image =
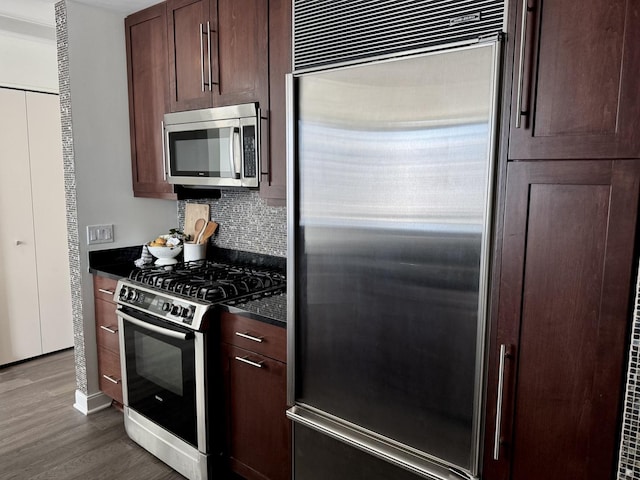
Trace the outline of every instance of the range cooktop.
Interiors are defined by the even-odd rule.
[[[213,305],[222,303],[232,305],[243,301],[265,297],[284,291],[287,282],[284,274],[278,271],[251,266],[227,264],[204,260],[174,264],[170,267],[144,267],[133,269],[128,278],[119,280],[115,297],[117,303],[165,320],[180,324],[190,329],[199,330],[206,328],[206,314]]]

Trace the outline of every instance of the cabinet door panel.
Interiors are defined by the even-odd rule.
[[[290,476],[290,425],[285,415],[286,407],[286,364],[262,356],[255,353],[226,344],[222,344],[222,359],[225,382],[228,444],[228,454],[232,470],[250,480],[254,479],[287,480]],[[255,364],[249,364],[238,359],[244,359]]]
[[[245,317],[227,312],[222,312],[220,321],[221,329],[221,339],[222,341],[272,358],[286,363],[286,329],[279,326],[272,325]]]
[[[115,353],[98,346],[98,352],[99,388],[107,395],[122,404],[123,403],[121,367],[119,353]]]
[[[640,72],[640,55],[636,47],[640,41],[640,6],[635,0],[600,0],[555,2],[542,0],[528,0],[530,11],[527,17],[525,35],[518,31],[516,37],[525,39],[524,46],[517,44],[515,77],[512,100],[512,125],[509,152],[511,159],[559,159],[636,158],[640,157],[640,142],[635,134],[640,123],[640,98],[637,94],[637,79]],[[520,99],[527,116],[521,116],[522,128],[515,128],[516,120],[520,113],[515,107]],[[518,1],[518,18],[522,18],[522,2]]]
[[[164,114],[168,109],[168,68],[166,30],[166,9],[163,3],[129,16],[125,21],[127,53],[130,125],[133,188],[135,196],[170,199],[175,197],[172,186],[166,180],[165,175],[162,140],[162,123]]]
[[[268,107],[268,0],[217,0],[217,15],[211,15],[217,18],[217,35],[213,34],[217,39],[217,49],[212,46],[213,63],[217,66],[219,85],[219,95],[214,96],[214,105],[231,105],[239,103],[258,102],[265,111]]]
[[[170,75],[170,108],[172,112],[210,107],[212,103],[212,93],[208,87],[204,89],[204,82],[208,82],[208,39],[206,33],[206,24],[209,19],[209,0],[175,0],[167,2],[169,63]]]
[[[119,353],[118,320],[117,322],[116,308],[115,304],[105,301],[99,298],[95,298],[96,339],[98,346],[102,347],[115,353]]]
[[[285,75],[291,72],[291,2],[286,0],[269,0],[269,120],[268,129],[263,129],[263,137],[268,131],[268,159],[263,158],[262,175],[260,189],[260,195],[270,203],[274,204],[278,202],[283,204],[286,197],[286,100]]]
[[[615,468],[624,362],[626,352],[633,256],[640,173],[640,165],[634,161],[542,162],[509,164],[508,173],[498,314],[489,363],[489,392],[485,452],[485,478],[524,480],[546,478],[566,478],[590,480],[610,479]],[[496,353],[501,345],[507,345],[510,353],[505,362],[504,404],[500,422],[502,443],[497,461],[493,458],[499,357]]]

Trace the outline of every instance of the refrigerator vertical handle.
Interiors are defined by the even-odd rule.
[[[509,354],[507,350],[507,345],[503,343],[500,347],[500,352],[497,395],[495,425],[493,460],[499,460],[502,416],[504,385],[505,361]]]
[[[295,267],[296,261],[294,236],[296,219],[295,210],[296,201],[294,184],[296,183],[295,172],[295,106],[294,78],[292,74],[285,74],[285,119],[287,178],[286,184],[287,222],[287,275],[287,358],[291,360],[287,361],[287,405],[293,405],[295,401],[295,387],[294,383],[295,375],[294,361],[295,357],[295,330],[296,326],[295,319]]]
[[[528,0],[522,0],[522,15],[520,37],[519,59],[518,70],[518,83],[516,101],[516,113],[515,128],[521,128],[522,124],[522,117],[525,117],[529,115],[528,108],[523,111],[523,93],[525,70],[524,72],[525,64],[527,29],[527,20],[529,15],[534,9],[533,7],[529,7]]]

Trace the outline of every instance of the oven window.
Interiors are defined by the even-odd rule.
[[[136,370],[138,374],[153,383],[179,396],[183,396],[183,376],[182,351],[177,347],[136,331],[134,332],[135,342],[135,352]]]
[[[196,349],[196,342],[192,331],[183,339],[161,330],[170,330],[180,333],[188,331],[157,322],[141,315],[145,322],[160,328],[155,330],[123,320],[126,382],[123,386],[126,390],[126,397],[127,406],[150,419],[163,428],[197,447],[196,382],[196,357],[205,358],[205,354],[200,348]]]

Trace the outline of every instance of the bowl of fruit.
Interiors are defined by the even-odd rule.
[[[148,243],[147,246],[150,254],[156,257],[155,265],[159,266],[170,265],[177,263],[176,257],[182,252],[183,246],[183,239],[180,234],[173,233],[160,235],[156,239]]]

